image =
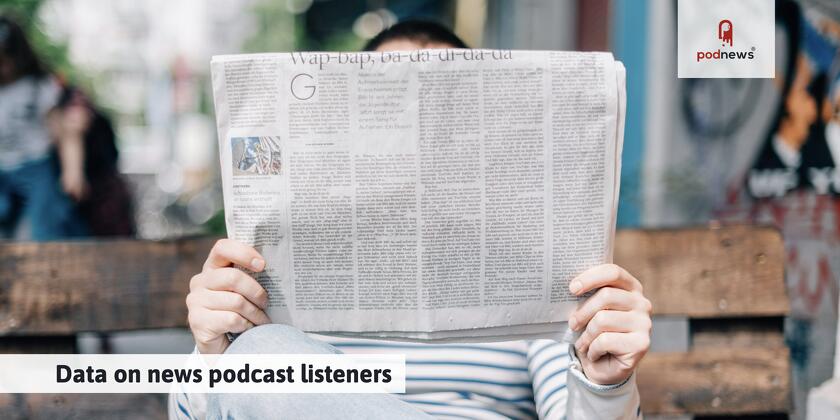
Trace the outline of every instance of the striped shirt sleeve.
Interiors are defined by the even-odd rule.
[[[610,385],[599,385],[588,380],[583,372],[581,365],[570,344],[547,340],[537,340],[531,343],[528,353],[528,367],[533,380],[535,399],[539,417],[543,419],[641,419],[640,399],[635,380],[635,373],[622,383]]]

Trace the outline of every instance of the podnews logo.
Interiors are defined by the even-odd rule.
[[[775,56],[776,41],[775,0],[677,0],[677,74],[679,78],[775,78],[776,61]]]
[[[721,43],[721,47],[727,48],[727,50],[718,49],[715,51],[704,51],[700,50],[696,51],[696,61],[723,60],[754,60],[756,48],[754,46],[747,50],[738,51],[733,49],[734,43],[734,27],[732,22],[728,19],[719,20],[717,27],[717,38]]]

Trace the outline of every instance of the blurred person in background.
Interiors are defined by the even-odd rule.
[[[88,233],[93,236],[131,236],[136,233],[133,212],[131,191],[118,169],[118,152],[115,133],[109,118],[95,107],[92,101],[75,87],[66,86],[63,90],[56,107],[56,113],[67,115],[64,119],[73,118],[83,126],[82,134],[85,190],[85,194],[76,199],[78,210],[88,229]],[[51,124],[61,120],[57,118],[49,120]],[[50,131],[60,132],[62,127],[57,127]]]
[[[83,133],[89,123],[89,117],[84,109],[69,106],[61,111],[56,108],[62,92],[62,86],[45,68],[33,51],[21,27],[8,17],[0,16],[0,227],[5,238],[15,236],[23,219],[28,222],[27,238],[42,241],[85,235],[87,229],[72,200],[81,200],[88,193],[88,186],[84,178],[84,154]],[[61,174],[56,169],[52,153],[54,149],[57,153]]]
[[[0,235],[7,237],[21,236],[40,241],[89,235],[102,236],[126,236],[134,233],[134,227],[129,190],[117,171],[117,152],[114,132],[109,120],[79,91],[60,82],[37,57],[20,26],[10,18],[0,16]],[[21,233],[22,221],[28,221],[28,228]]]

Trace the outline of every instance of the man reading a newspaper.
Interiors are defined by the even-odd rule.
[[[406,394],[219,394],[205,395],[176,392],[170,396],[170,418],[342,418],[379,419],[475,418],[479,419],[640,418],[640,401],[634,378],[634,370],[649,348],[651,325],[651,303],[643,296],[641,283],[623,268],[610,264],[590,268],[570,282],[569,289],[577,297],[590,292],[569,318],[569,328],[580,334],[572,346],[550,340],[471,344],[411,344],[385,341],[311,336],[289,326],[273,324],[266,314],[268,295],[258,282],[236,266],[259,272],[265,269],[265,260],[253,247],[227,238],[218,242],[210,252],[202,271],[192,278],[187,299],[190,326],[196,341],[196,351],[202,354],[224,353],[255,354],[345,353],[406,354]],[[403,22],[386,30],[370,41],[366,49],[372,51],[399,51],[434,48],[468,48],[457,36],[440,25],[424,22]],[[243,333],[231,343],[227,333]]]

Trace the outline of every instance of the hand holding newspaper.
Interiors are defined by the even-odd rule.
[[[228,236],[254,246],[267,260],[266,270],[254,275],[270,295],[269,315],[274,322],[290,324],[308,332],[423,341],[483,341],[546,337],[557,338],[578,300],[568,290],[568,282],[588,267],[612,261],[625,109],[625,68],[608,53],[446,49],[403,52],[297,53],[214,56],[212,70]]]

